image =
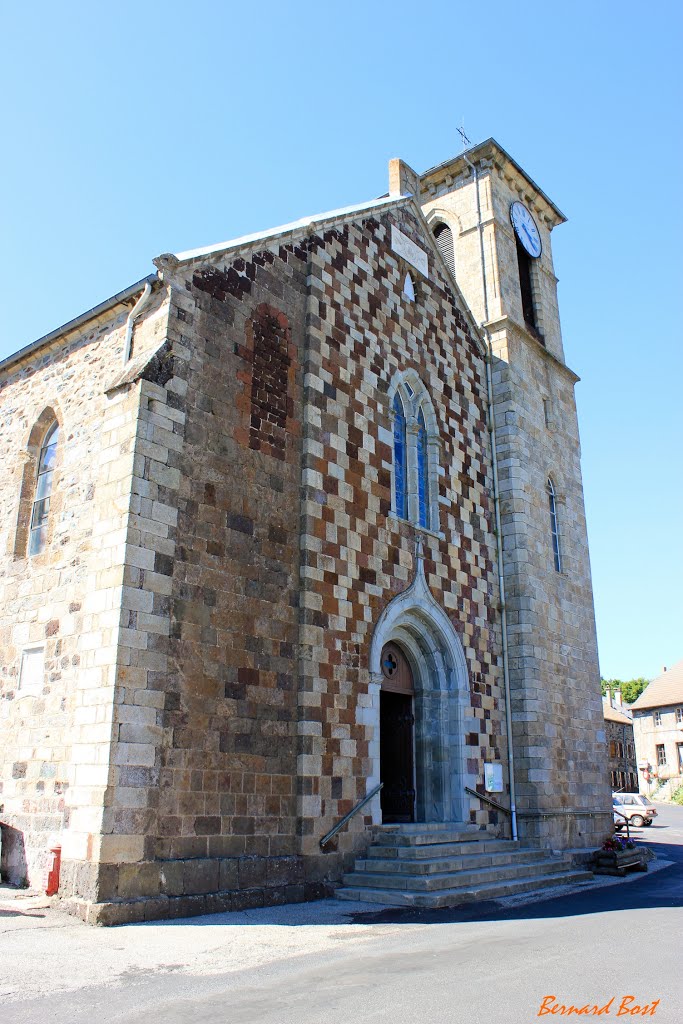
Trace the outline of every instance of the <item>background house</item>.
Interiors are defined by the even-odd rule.
[[[670,798],[675,789],[683,784],[683,659],[652,681],[632,706],[634,733],[638,763],[641,768],[649,763],[651,779],[646,779],[644,771],[639,771],[640,791],[647,795]]]
[[[610,775],[610,783],[613,791],[638,792],[637,766],[632,718],[630,712],[622,706],[620,691],[615,691],[614,696],[610,698],[610,693],[603,697],[603,713],[605,721],[606,737],[608,749],[608,768]]]

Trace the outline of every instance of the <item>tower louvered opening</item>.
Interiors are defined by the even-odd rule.
[[[442,223],[435,227],[434,234],[438,247],[445,262],[451,272],[455,275],[454,242],[451,228]]]

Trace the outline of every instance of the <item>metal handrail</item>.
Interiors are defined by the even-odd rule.
[[[320,840],[319,845],[322,851],[325,846],[344,826],[359,811],[383,788],[383,783],[380,783],[369,793],[350,811]]]
[[[508,808],[489,797],[482,794],[474,790],[469,787],[465,786],[465,791],[469,794],[481,800],[481,801],[489,804],[495,808],[502,811],[510,816],[512,811]]]
[[[619,817],[623,818],[626,824],[626,830],[627,840],[630,840],[630,822],[628,817],[621,812],[613,809],[613,814],[615,814]]]

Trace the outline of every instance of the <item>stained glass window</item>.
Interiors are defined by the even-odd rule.
[[[39,458],[37,480],[31,516],[28,555],[32,556],[39,553],[44,549],[47,538],[47,528],[52,490],[53,475],[59,431],[58,424],[55,423],[48,431],[41,447]]]
[[[423,409],[419,410],[418,421],[417,452],[418,480],[418,492],[419,526],[429,527],[429,485],[427,439],[427,433]]]
[[[401,518],[407,518],[406,457],[406,420],[403,405],[397,392],[393,402],[394,424],[393,436],[394,440],[394,476],[395,498],[395,511]]]

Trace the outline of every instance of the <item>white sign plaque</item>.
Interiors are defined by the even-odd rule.
[[[428,278],[428,256],[426,252],[417,245],[394,225],[392,225],[391,232],[391,248],[424,276]]]
[[[485,787],[487,792],[499,793],[503,791],[503,783],[502,764],[485,763]]]

